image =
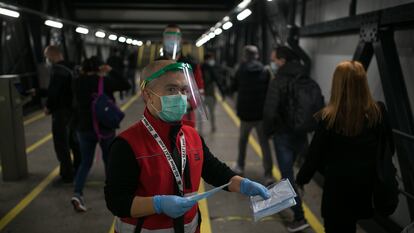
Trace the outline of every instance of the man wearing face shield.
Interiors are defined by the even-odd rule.
[[[163,49],[164,57],[173,60],[189,64],[192,68],[193,75],[197,86],[200,91],[200,93],[204,94],[204,84],[202,72],[201,67],[192,57],[188,56],[186,57],[182,55],[182,35],[181,30],[178,25],[170,24],[165,29],[163,33]],[[195,126],[193,123],[197,115],[193,111],[195,106],[189,105],[188,108],[188,113],[184,117],[184,123],[193,127]]]
[[[105,189],[105,195],[107,206],[116,217],[115,232],[120,233],[145,232],[186,233],[200,232],[200,216],[197,203],[183,197],[196,193],[202,178],[208,183],[214,186],[219,186],[231,182],[226,191],[239,192],[248,196],[260,195],[264,198],[268,198],[269,194],[266,188],[262,185],[237,175],[228,167],[214,156],[194,128],[183,124],[182,118],[189,102],[196,106],[201,115],[205,114],[198,91],[193,78],[191,67],[185,63],[179,63],[169,60],[159,60],[145,67],[142,74],[141,86],[142,94],[146,107],[143,118],[118,136],[113,143],[110,151],[107,178]]]

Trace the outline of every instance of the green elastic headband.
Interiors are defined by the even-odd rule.
[[[190,65],[187,63],[177,62],[179,63],[173,63],[166,66],[155,72],[151,75],[148,77],[142,82],[141,89],[144,89],[147,84],[157,78],[158,78],[164,74],[169,71],[183,70],[188,69],[192,70],[191,65]]]
[[[181,36],[181,32],[164,32],[164,35],[176,35]]]

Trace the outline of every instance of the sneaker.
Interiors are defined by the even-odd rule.
[[[267,187],[271,185],[276,182],[275,178],[273,176],[267,175],[264,177],[264,185]]]
[[[237,175],[242,176],[243,176],[244,173],[244,169],[238,165],[236,163],[235,167],[234,165],[232,169]]]
[[[71,202],[73,206],[75,211],[78,212],[86,212],[87,210],[87,209],[84,203],[83,198],[82,196],[76,194],[71,198]]]
[[[290,232],[296,232],[301,231],[309,227],[309,225],[305,219],[301,219],[303,220],[295,220],[288,224],[287,230]]]

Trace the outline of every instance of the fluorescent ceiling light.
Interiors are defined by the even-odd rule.
[[[122,36],[118,38],[118,41],[122,43],[124,43],[126,40],[126,38]]]
[[[138,41],[137,45],[140,46],[144,45],[143,44],[143,42],[142,41]]]
[[[237,19],[240,21],[244,20],[246,18],[251,15],[252,11],[250,9],[246,9],[244,10],[237,15]]]
[[[205,35],[203,35],[201,39],[200,39],[196,42],[196,46],[199,47],[201,46],[210,40],[209,36]]]
[[[142,41],[134,40],[133,39],[132,44],[136,46],[141,46],[142,45]],[[140,44],[140,42],[141,42],[141,43]]]
[[[214,32],[216,35],[220,35],[222,33],[222,29],[221,28],[217,28]]]
[[[132,39],[130,38],[129,37],[126,41],[127,44],[132,44]]]
[[[223,25],[221,24],[223,23],[220,22],[216,23],[215,27],[218,28],[219,28]]]
[[[251,1],[252,0],[244,0],[239,4],[238,5],[239,10],[240,9],[244,9]]]
[[[208,35],[210,39],[214,38],[215,37],[215,33],[214,32],[210,32]]]
[[[63,27],[63,24],[60,22],[55,21],[51,20],[46,20],[44,23],[45,25],[56,28],[60,28],[59,29]]]
[[[115,41],[115,39],[116,41],[118,37],[116,36],[118,35],[112,34],[110,35],[109,35],[108,39],[111,40]]]
[[[74,30],[78,33],[83,34],[88,34],[89,30],[86,28],[82,27],[78,27]]]
[[[95,34],[96,37],[101,38],[105,38],[106,34],[102,31],[97,31]]]
[[[224,23],[225,22],[230,20],[229,16],[225,16],[223,19]]]
[[[225,23],[222,27],[224,30],[227,30],[233,26],[233,24],[229,21]]]
[[[147,46],[150,46],[151,45],[151,41],[149,40],[147,40],[146,43]]]
[[[0,14],[5,15],[11,17],[18,18],[20,15],[20,13],[16,11],[11,10],[3,8],[0,8]]]

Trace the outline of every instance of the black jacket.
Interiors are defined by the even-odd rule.
[[[325,178],[323,189],[322,204],[321,208],[323,217],[338,218],[350,218],[359,219],[368,218],[373,215],[372,198],[377,153],[380,140],[379,135],[385,130],[388,139],[392,140],[392,131],[388,121],[387,115],[384,105],[380,104],[383,114],[383,119],[381,123],[374,127],[370,128],[366,127],[359,135],[351,137],[345,136],[337,133],[332,129],[327,129],[326,122],[321,121],[316,131],[309,148],[305,161],[296,177],[296,183],[299,185],[307,184],[311,179],[316,171],[319,171]],[[390,141],[391,149],[394,152],[394,143]]]
[[[73,75],[72,70],[70,65],[64,61],[61,61],[52,65],[50,72],[50,80],[47,92],[47,99],[46,106],[52,114],[53,113],[61,109],[71,109],[72,105],[72,81]]]
[[[269,82],[269,78],[264,72],[264,68],[262,64],[257,60],[241,63],[235,75],[235,79],[234,88],[238,91],[236,108],[237,114],[242,121],[258,121],[262,120],[263,116],[263,108],[266,95],[267,87]]]
[[[270,135],[277,132],[281,133],[289,131],[285,119],[286,110],[288,102],[289,95],[288,91],[288,87],[293,79],[299,75],[305,73],[304,67],[298,62],[290,62],[279,68],[275,75],[274,79],[270,81],[268,89],[264,106],[263,116],[265,133],[268,135]]]
[[[92,95],[98,91],[98,87],[99,75],[90,75],[88,76],[80,76],[77,80],[76,78],[75,90],[77,105],[77,109],[76,109],[78,120],[78,127],[77,127],[79,131],[89,131],[93,130],[92,117],[92,105],[91,107],[92,99]],[[112,71],[104,79],[104,93],[115,101],[113,96],[113,92],[117,91],[126,90],[130,88],[129,84],[126,80],[117,78]]]

